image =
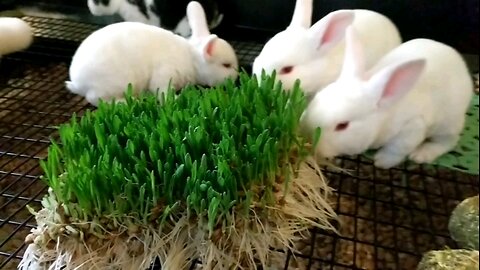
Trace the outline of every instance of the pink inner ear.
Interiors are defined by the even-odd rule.
[[[209,56],[211,56],[213,54],[213,50],[214,40],[210,40],[212,41],[208,42],[206,50],[206,54]]]
[[[425,65],[425,62],[422,60],[417,60],[403,65],[398,68],[390,77],[385,86],[382,95],[382,99],[401,96],[412,89],[416,83],[422,72]]]
[[[405,70],[402,70],[395,72],[386,85],[384,91],[382,95],[382,98],[386,98],[391,97],[395,95],[398,89],[402,87],[402,82],[404,78],[402,73],[405,73]]]
[[[325,31],[325,32],[321,40],[321,44],[325,44],[334,40],[336,28],[331,25],[333,24],[329,24],[329,25]]]
[[[346,28],[350,25],[353,19],[352,15],[349,13],[347,14],[337,14],[333,15],[327,25],[322,37],[320,41],[320,46],[327,44],[334,43],[341,40],[344,37]]]

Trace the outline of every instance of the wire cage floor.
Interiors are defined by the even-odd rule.
[[[340,235],[313,230],[310,238],[298,243],[299,254],[286,254],[284,269],[415,269],[423,253],[430,250],[456,246],[449,236],[447,225],[449,216],[454,207],[463,199],[479,193],[478,177],[436,167],[415,166],[406,164],[390,170],[376,169],[369,159],[361,157],[340,159],[340,165],[349,172],[325,172],[332,187],[336,190],[333,200],[336,211],[340,217]],[[79,42],[99,26],[67,20],[26,16],[26,20],[35,28],[36,41],[28,50],[2,58],[0,65],[0,269],[16,269],[25,249],[24,238],[35,225],[34,219],[26,209],[26,204],[38,208],[47,188],[40,179],[42,173],[38,160],[45,158],[51,137],[56,137],[56,126],[69,120],[73,113],[80,115],[90,107],[81,97],[68,93],[63,84],[67,78],[69,62]],[[263,45],[253,42],[233,41],[241,64],[248,67]]]

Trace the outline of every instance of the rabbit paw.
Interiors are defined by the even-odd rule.
[[[412,152],[410,153],[409,158],[413,161],[419,164],[426,163],[430,163],[434,162],[437,158],[453,149],[457,143],[459,136],[457,133],[452,135],[446,135],[433,137],[431,140],[425,142],[419,146]]]
[[[438,157],[439,153],[443,151],[443,147],[439,145],[431,143],[425,143],[419,147],[409,155],[409,159],[410,159],[419,164],[426,163],[430,163],[432,162]]]
[[[384,169],[388,169],[393,167],[397,165],[403,161],[404,157],[403,155],[400,155],[380,150],[374,157],[374,163],[375,167],[381,168]]]

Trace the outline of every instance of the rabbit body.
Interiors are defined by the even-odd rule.
[[[311,10],[312,0],[297,0],[296,12],[302,13],[300,6],[304,5],[303,10],[307,19],[301,24],[295,24],[293,18],[291,25],[285,30],[279,33],[267,42],[253,64],[253,73],[259,76],[263,69],[268,74],[276,70],[276,77],[286,89],[291,89],[298,78],[303,90],[307,95],[312,95],[336,79],[341,71],[344,53],[344,38],[346,26],[352,25],[358,33],[359,37],[365,45],[367,66],[371,67],[375,63],[383,56],[401,43],[401,37],[397,28],[390,19],[383,15],[369,10],[340,10],[332,12],[310,27]],[[294,17],[299,15],[294,13]]]
[[[122,99],[124,93],[128,84],[131,83],[135,91],[166,89],[171,81],[171,85],[176,88],[181,88],[189,82],[196,82],[196,71],[193,61],[194,54],[187,40],[168,31],[157,27],[135,22],[123,22],[109,25],[95,32],[85,39],[74,55],[70,69],[70,81],[66,85],[72,92],[84,96],[92,105],[97,105],[99,98],[106,99]]]
[[[418,163],[429,163],[455,147],[465,122],[465,115],[473,94],[473,82],[466,64],[460,54],[451,47],[436,41],[427,39],[415,39],[404,43],[389,53],[367,72],[363,72],[366,64],[361,55],[361,42],[352,34],[350,53],[346,52],[346,58],[340,78],[316,94],[302,117],[302,124],[310,130],[317,127],[322,128],[322,135],[318,145],[318,152],[325,157],[333,157],[341,155],[358,155],[369,149],[379,149],[374,157],[376,167],[389,168],[398,165],[407,157]]]
[[[23,50],[27,48],[32,44],[33,40],[33,31],[29,24],[19,18],[7,17],[2,17],[0,20],[0,56],[12,53]]]

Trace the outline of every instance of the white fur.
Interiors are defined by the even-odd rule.
[[[225,41],[216,36],[202,30],[200,35],[188,40],[169,31],[153,26],[136,22],[122,22],[107,26],[98,30],[85,39],[75,53],[70,68],[70,81],[66,82],[67,87],[71,92],[84,96],[92,105],[97,105],[99,99],[107,100],[122,100],[124,93],[130,82],[136,92],[147,90],[164,92],[170,85],[178,89],[190,84],[216,85],[229,77],[235,79],[238,73],[238,62],[233,48]],[[189,19],[196,24],[192,25],[192,29],[203,29],[207,27],[204,18],[204,11],[199,3],[192,1],[187,7]],[[232,67],[224,67],[223,64],[230,64]],[[211,52],[206,51],[210,46]]]
[[[12,53],[23,50],[27,48],[32,44],[33,40],[33,31],[28,23],[18,18],[6,17],[2,17],[0,20],[0,56]]]
[[[353,24],[366,48],[366,66],[370,67],[389,51],[401,43],[401,37],[395,25],[385,16],[369,10],[340,10],[332,12],[310,27],[313,0],[297,0],[291,24],[283,31],[278,33],[267,42],[253,64],[253,73],[259,76],[264,69],[268,75],[276,70],[277,78],[286,89],[291,89],[297,79],[300,79],[302,89],[309,95],[321,89],[336,79],[340,73],[344,52],[344,36],[346,27]],[[293,66],[292,72],[285,74],[281,74],[281,69],[288,66]]]
[[[459,53],[447,45],[428,39],[415,39],[404,43],[386,55],[370,71],[365,71],[363,46],[353,30],[348,28],[346,55],[341,76],[334,82],[316,94],[302,117],[302,124],[308,131],[320,126],[322,132],[318,147],[319,153],[328,158],[343,155],[358,155],[369,149],[379,149],[375,156],[375,166],[383,168],[389,168],[398,165],[407,157],[418,163],[428,163],[454,148],[464,125],[465,115],[473,94],[473,82],[466,64]],[[345,130],[335,131],[335,127],[341,122],[350,122]]]

